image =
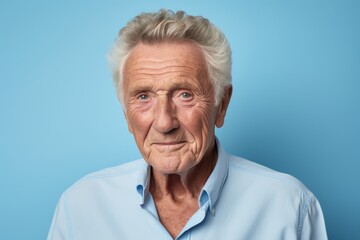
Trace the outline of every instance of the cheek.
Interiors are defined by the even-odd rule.
[[[129,108],[127,115],[128,123],[132,130],[133,134],[144,133],[146,132],[146,128],[147,130],[151,124],[152,120],[151,114],[142,112],[134,111],[133,111],[130,109]]]
[[[181,112],[182,120],[183,125],[193,134],[195,138],[199,138],[200,136],[199,135],[203,136],[208,134],[214,124],[213,116],[212,112],[210,108],[206,106],[202,107],[199,107],[195,109],[191,109],[185,110]]]

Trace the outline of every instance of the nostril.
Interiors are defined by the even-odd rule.
[[[171,115],[164,116],[163,114],[163,116],[155,120],[154,125],[155,128],[160,132],[164,133],[168,133],[177,129],[179,125],[177,119],[170,116]]]
[[[178,127],[171,129],[170,131],[165,134],[167,134],[171,135],[172,134],[176,133],[176,132],[178,128]]]
[[[155,119],[154,124],[155,129],[163,133],[170,133],[174,131],[179,127],[179,123],[176,117],[169,114],[163,114],[159,113],[158,117]]]

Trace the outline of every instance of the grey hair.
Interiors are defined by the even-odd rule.
[[[127,57],[135,46],[139,43],[157,43],[169,40],[190,40],[195,42],[203,51],[207,67],[209,77],[214,90],[215,100],[215,105],[219,104],[223,98],[226,87],[231,86],[231,50],[228,42],[223,33],[215,26],[206,19],[200,16],[191,16],[182,11],[174,12],[162,9],[154,13],[143,13],[137,16],[121,29],[109,54],[109,62],[112,69],[113,80],[115,85],[118,98],[124,107],[123,78],[123,67]]]

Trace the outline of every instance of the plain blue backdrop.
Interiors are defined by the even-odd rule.
[[[282,0],[264,1],[154,0],[52,1],[46,0],[18,1],[4,1],[0,2],[0,170],[0,239],[45,239],[48,231],[56,204],[62,192],[74,182],[87,173],[139,158],[139,154],[132,137],[128,132],[121,108],[116,98],[107,64],[106,56],[119,29],[134,16],[143,11],[154,11],[160,8],[182,9],[191,14],[205,16],[222,29],[228,38],[233,50],[233,81],[234,91],[225,126],[216,133],[227,151],[299,178],[318,197],[323,209],[330,239],[360,239],[360,36],[360,5],[358,1]]]

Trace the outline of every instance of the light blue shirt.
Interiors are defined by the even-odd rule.
[[[314,195],[300,182],[291,176],[278,172],[241,158],[227,154],[217,141],[218,151],[218,160],[214,169],[200,193],[198,200],[199,209],[189,220],[176,239],[209,240],[215,239],[258,240],[320,240],[327,239],[325,224],[320,206]],[[49,234],[47,240],[67,239],[71,240],[154,239],[173,239],[159,221],[153,198],[149,192],[150,168],[143,160],[137,160],[120,166],[107,169],[86,176],[64,192],[57,206]]]

